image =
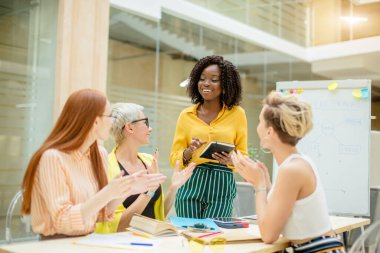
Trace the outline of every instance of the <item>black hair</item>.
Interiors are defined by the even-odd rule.
[[[222,104],[223,103],[230,109],[234,106],[240,104],[241,98],[242,88],[239,73],[237,69],[230,61],[224,60],[222,56],[214,56],[208,56],[201,59],[196,63],[190,74],[189,79],[189,84],[187,87],[187,91],[191,99],[192,103],[202,103],[204,102],[202,97],[198,90],[198,83],[201,75],[204,69],[211,65],[217,65],[220,70],[220,77],[222,93],[220,99]]]

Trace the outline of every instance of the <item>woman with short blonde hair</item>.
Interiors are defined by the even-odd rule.
[[[298,152],[296,145],[312,128],[312,113],[310,105],[293,95],[286,95],[276,92],[271,92],[263,102],[263,108],[260,114],[257,130],[261,147],[270,150],[279,166],[275,182],[272,187],[267,169],[263,163],[252,160],[238,152],[231,156],[238,173],[249,182],[253,184],[256,190],[256,209],[257,219],[263,241],[267,243],[274,243],[281,234],[292,242],[294,252],[304,253],[319,252],[344,252],[343,243],[336,238],[331,225],[324,190],[315,165],[312,160],[305,155]]]

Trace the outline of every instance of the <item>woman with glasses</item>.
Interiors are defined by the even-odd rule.
[[[236,195],[236,184],[230,155],[226,153],[213,153],[213,159],[199,158],[207,142],[216,141],[235,145],[235,149],[247,154],[247,121],[244,109],[239,106],[242,91],[239,73],[234,65],[220,56],[208,56],[198,61],[190,74],[187,91],[194,105],[183,110],[178,119],[170,156],[170,161],[173,166],[177,160],[181,160],[181,168],[185,167],[190,161],[197,164],[194,174],[187,183],[179,189],[175,203],[177,215],[182,217],[201,218],[229,217],[232,215],[233,201]]]
[[[298,152],[296,145],[312,128],[312,116],[311,107],[306,103],[300,100],[294,95],[285,95],[275,92],[271,92],[264,101],[264,105],[259,117],[259,123],[257,127],[257,131],[262,147],[271,151],[279,167],[275,182],[272,187],[268,171],[264,164],[258,161],[254,161],[238,152],[232,154],[233,162],[238,173],[249,182],[253,184],[256,190],[256,207],[257,219],[263,241],[267,243],[274,243],[281,234],[292,241],[294,252],[344,252],[341,241],[335,237],[330,221],[324,191],[315,165],[312,160],[305,155]]]
[[[122,177],[120,172],[112,181],[108,182],[106,174],[107,162],[107,154],[104,148],[98,145],[98,141],[107,140],[113,119],[111,115],[110,105],[105,95],[95,90],[89,89],[82,89],[70,95],[53,129],[43,144],[33,155],[28,165],[22,185],[23,193],[22,213],[31,215],[33,231],[42,235],[43,239],[82,235],[94,232],[96,221],[109,219],[118,205],[128,196],[156,187],[165,180],[165,176],[161,174],[155,174],[137,173],[131,176]]]
[[[148,173],[158,173],[158,152],[156,151],[154,156],[144,153],[139,152],[141,146],[149,144],[149,139],[152,129],[149,125],[149,120],[144,114],[142,106],[131,103],[116,103],[112,109],[112,114],[115,118],[111,128],[111,132],[117,145],[108,156],[108,163],[109,167],[108,176],[112,178],[120,173],[121,171],[127,175],[143,171],[148,171]],[[128,226],[133,214],[137,213],[155,219],[163,220],[170,209],[174,201],[174,197],[178,188],[185,183],[192,174],[195,165],[191,164],[184,171],[174,171],[171,183],[165,197],[165,199],[161,185],[149,188],[147,192],[141,194],[139,193],[126,198],[116,212],[112,222],[99,223],[97,231],[103,233],[110,232],[123,231]]]

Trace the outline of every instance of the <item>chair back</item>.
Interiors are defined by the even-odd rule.
[[[360,235],[351,248],[349,252],[352,253],[379,253],[380,251],[380,220],[378,220],[367,228],[362,235]]]
[[[12,199],[8,207],[6,216],[5,229],[5,237],[6,243],[11,243],[16,241],[20,241],[39,240],[39,235],[34,233],[31,228],[31,220],[29,215],[23,217],[20,213],[22,200],[22,192],[23,191],[19,190]]]
[[[255,194],[253,186],[249,183],[245,182],[237,182],[237,192],[236,197],[234,201],[233,208],[233,216],[245,216],[252,215],[256,213],[255,198]]]

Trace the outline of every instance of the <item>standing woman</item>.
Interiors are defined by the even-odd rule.
[[[23,194],[22,213],[31,215],[33,232],[41,234],[43,239],[57,238],[68,236],[84,235],[94,231],[96,220],[106,220],[112,216],[115,209],[126,196],[146,191],[148,188],[156,187],[165,180],[165,176],[158,174],[147,175],[143,173],[122,177],[121,173],[113,180],[108,183],[106,174],[107,162],[107,153],[105,149],[98,145],[98,141],[107,140],[113,119],[109,103],[106,97],[101,92],[90,89],[84,89],[75,92],[69,97],[53,129],[45,141],[32,157],[28,165],[22,186]]]
[[[341,241],[335,237],[330,221],[324,192],[317,168],[311,159],[297,151],[296,144],[312,129],[312,114],[310,106],[306,103],[301,101],[294,95],[285,95],[272,91],[264,101],[264,106],[260,114],[257,132],[260,139],[260,144],[263,148],[271,150],[276,161],[279,166],[277,176],[273,187],[271,185],[267,168],[260,162],[252,160],[238,152],[231,155],[237,172],[256,187],[256,209],[258,222],[263,242],[272,243],[277,240],[280,234],[291,240],[295,252],[344,252]]]
[[[143,106],[132,103],[116,103],[112,109],[112,114],[115,118],[111,128],[111,133],[117,145],[108,156],[108,177],[111,179],[116,176],[121,172],[127,175],[142,171],[149,171],[149,173],[158,173],[158,151],[156,151],[154,156],[146,153],[138,152],[143,145],[149,144],[149,139],[152,129],[149,125],[149,121],[143,111]],[[179,171],[179,167],[173,174],[171,183],[165,197],[161,185],[151,188],[145,193],[137,194],[127,197],[117,209],[113,218],[112,222],[98,223],[96,231],[102,233],[124,231],[129,224],[132,217],[135,213],[141,214],[145,216],[163,221],[173,204],[177,190],[181,186],[189,179],[192,174],[195,164],[190,164],[185,170]]]
[[[185,167],[190,161],[196,163],[197,166],[192,176],[178,191],[175,203],[177,215],[182,217],[203,218],[228,217],[232,215],[233,201],[236,195],[236,183],[233,173],[233,168],[230,155],[226,153],[213,153],[213,159],[200,158],[200,154],[204,148],[204,144],[212,141],[216,141],[234,144],[240,152],[247,155],[247,122],[245,112],[239,105],[242,91],[239,73],[234,65],[220,56],[208,56],[198,61],[190,74],[187,91],[194,105],[183,110],[178,119],[170,157],[170,161],[173,167],[177,160],[181,160],[181,168]]]

